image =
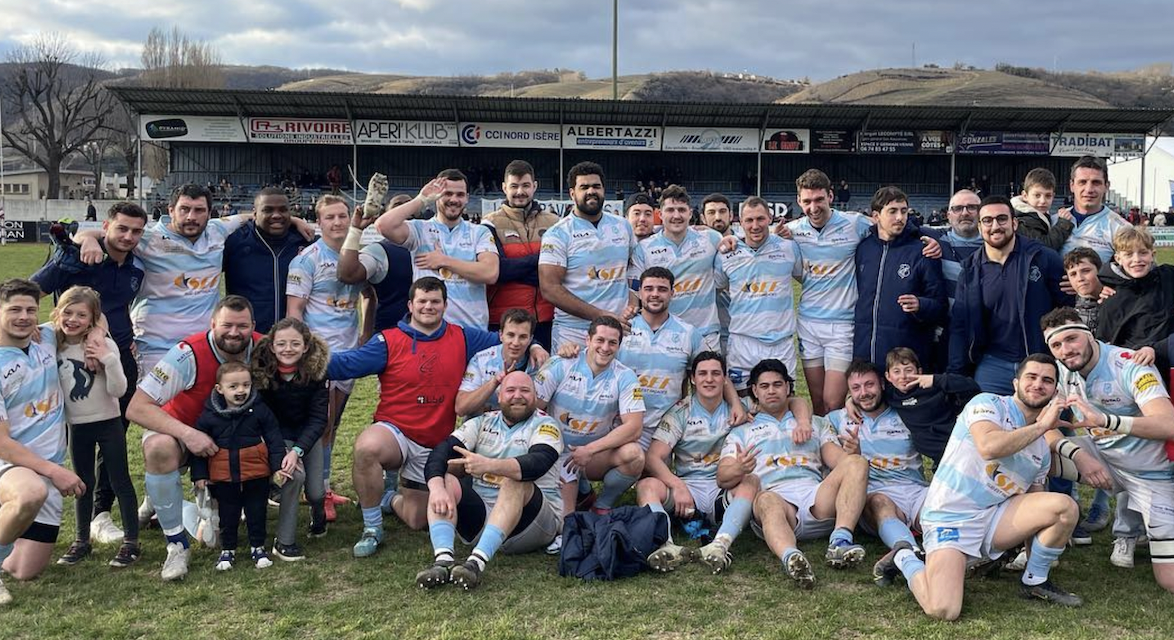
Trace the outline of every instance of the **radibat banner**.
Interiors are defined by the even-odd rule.
[[[564,149],[622,150],[641,151],[659,151],[661,147],[661,127],[626,126],[620,125],[566,125],[563,131]]]
[[[662,150],[669,151],[723,152],[730,153],[756,153],[760,132],[756,129],[734,128],[665,127]]]
[[[560,131],[559,125],[553,124],[462,122],[458,127],[460,147],[531,148],[559,149]]]
[[[309,144],[320,145],[352,145],[351,123],[346,120],[313,119],[303,118],[269,118],[253,117],[248,119],[248,141],[258,143]]]
[[[224,142],[240,143],[248,142],[240,118],[234,117],[141,115],[140,120],[140,131],[144,140],[173,141]]]
[[[1116,154],[1118,134],[1090,133],[1064,133],[1062,134],[1052,134],[1050,140],[1052,156],[1076,157],[1088,155],[1100,157],[1109,157]],[[1135,136],[1122,136],[1126,138],[1132,138]],[[1139,149],[1136,155],[1141,155]]]
[[[368,120],[357,120],[355,142],[361,146],[444,146],[453,147],[458,146],[457,133],[457,126],[451,122],[430,121]]]
[[[810,129],[778,129],[772,128],[764,130],[762,141],[762,153],[771,153],[807,154],[810,150]]]
[[[972,131],[958,136],[956,152],[961,155],[1000,155],[1023,156],[1047,156],[1050,151],[1050,134],[1043,133],[981,131]]]

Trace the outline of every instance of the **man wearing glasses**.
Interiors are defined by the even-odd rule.
[[[949,361],[948,372],[972,376],[984,392],[1009,395],[1014,391],[1012,384],[1017,363],[1030,354],[1045,351],[1046,345],[1041,338],[1040,318],[1053,308],[1071,305],[1072,298],[1060,290],[1060,282],[1064,272],[1059,255],[1038,242],[1016,234],[1017,224],[1010,201],[1002,196],[989,196],[981,200],[977,220],[984,246],[962,262],[955,292],[955,302],[951,311]]]
[[[949,306],[953,308],[957,283],[962,270],[962,263],[984,245],[977,221],[981,198],[974,192],[969,189],[961,189],[952,196],[947,207],[948,230],[937,237],[942,249],[941,261],[943,276],[945,281]],[[949,331],[949,319],[936,331],[934,349],[934,371],[944,371],[948,361]]]

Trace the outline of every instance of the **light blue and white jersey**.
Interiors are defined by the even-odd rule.
[[[1061,256],[1065,255],[1077,247],[1088,247],[1094,250],[1106,265],[1110,262],[1114,253],[1112,243],[1114,235],[1121,229],[1130,227],[1130,223],[1105,205],[1100,211],[1085,218],[1073,231],[1061,249]]]
[[[352,349],[358,346],[360,329],[359,298],[366,283],[346,284],[338,280],[337,269],[339,254],[327,245],[324,239],[319,238],[291,261],[286,282],[286,295],[307,300],[303,313],[303,319],[309,329],[322,338],[333,352]]]
[[[870,231],[872,224],[868,218],[858,213],[833,210],[823,229],[816,229],[806,216],[787,223],[793,238],[800,248],[803,276],[798,315],[804,319],[822,322],[852,322],[857,295],[854,259],[857,245]]]
[[[1046,441],[1042,436],[1014,454],[993,460],[986,460],[980,455],[970,430],[971,425],[981,422],[990,422],[1007,432],[1026,427],[1027,421],[1012,397],[982,392],[969,402],[958,417],[940,465],[933,476],[921,514],[921,523],[942,523],[969,519],[976,513],[998,505],[1015,496],[1025,493],[1034,484],[1042,485],[1046,482],[1051,463],[1051,454]]]
[[[1169,399],[1168,394],[1161,380],[1161,375],[1155,367],[1138,365],[1133,359],[1134,352],[1098,341],[1100,352],[1098,362],[1086,379],[1059,364],[1060,374],[1058,384],[1061,394],[1082,396],[1094,407],[1109,414],[1128,417],[1142,417],[1141,406],[1155,399]],[[1147,439],[1121,434],[1101,428],[1088,429],[1103,458],[1116,469],[1142,479],[1165,480],[1174,479],[1174,464],[1167,459],[1164,441]]]
[[[627,220],[616,215],[602,214],[597,226],[572,212],[554,225],[543,235],[538,265],[555,265],[566,269],[563,285],[570,293],[581,300],[598,308],[619,315],[626,309],[629,298],[627,271],[632,253],[636,246],[635,236]],[[554,324],[586,332],[591,320],[571,315],[556,306]]]
[[[210,325],[213,310],[220,297],[220,280],[225,239],[243,224],[237,216],[209,221],[203,234],[193,242],[168,227],[161,221],[148,225],[134,253],[142,262],[144,273],[142,286],[131,308],[131,317],[139,352],[162,354],[184,337],[206,330]]]
[[[714,280],[714,263],[722,236],[712,229],[700,230],[688,228],[685,237],[679,245],[661,232],[641,241],[633,253],[630,278],[637,281],[643,271],[651,267],[665,267],[675,276],[674,292],[669,311],[700,330],[703,336],[718,333],[720,329]]]
[[[893,484],[928,484],[924,474],[921,455],[914,446],[910,432],[893,407],[887,407],[876,419],[863,414],[863,424],[851,421],[843,409],[830,412],[826,418],[816,417],[816,422],[826,421],[837,434],[843,436],[858,428],[857,436],[860,444],[860,455],[869,461],[869,486]]]
[[[625,365],[636,373],[642,390],[645,409],[643,424],[645,433],[651,438],[664,414],[682,397],[682,390],[689,364],[695,356],[703,350],[701,333],[691,325],[670,314],[659,329],[653,330],[641,314],[632,318],[630,334],[624,338],[617,358]]]
[[[529,419],[510,426],[497,410],[467,420],[451,434],[462,442],[466,449],[489,458],[498,459],[515,458],[526,454],[534,445],[548,445],[561,455],[563,451],[561,427],[552,417],[540,410],[535,410]],[[557,514],[562,512],[562,500],[559,488],[560,466],[555,464],[533,483],[542,492],[544,499],[553,505]],[[495,503],[499,492],[501,479],[492,473],[472,479],[474,490],[488,502]]]
[[[557,419],[563,428],[563,441],[567,447],[585,445],[609,433],[620,420],[621,415],[645,411],[641,390],[636,374],[616,359],[598,375],[593,374],[583,353],[571,360],[553,356],[535,377],[537,397],[548,403],[546,412]]]
[[[505,366],[502,354],[503,345],[499,344],[479,352],[470,359],[458,390],[466,392],[478,389],[497,374],[505,372]],[[532,377],[536,374],[537,370],[527,351],[523,356],[523,362],[515,364],[511,371],[518,370],[518,364],[524,365],[522,370]],[[488,408],[484,411],[494,411],[500,409],[496,391],[490,397],[487,402]],[[479,409],[477,413],[483,412]]]
[[[192,388],[195,384],[197,376],[197,365],[194,352],[186,342],[179,342],[169,349],[161,359],[157,361],[150,371],[144,373],[139,382],[137,388],[146,394],[160,406],[165,405],[179,394]],[[220,364],[228,361],[228,357],[221,353],[210,334],[208,340],[212,353]],[[245,351],[244,362],[250,362],[254,345],[250,339]]]
[[[802,262],[797,243],[770,234],[760,248],[754,249],[741,240],[731,252],[718,255],[715,279],[717,286],[730,292],[730,333],[750,337],[767,344],[775,344],[793,337],[796,327],[791,280],[802,277]]]
[[[660,422],[652,439],[668,444],[672,452],[671,461],[675,474],[681,478],[715,480],[725,438],[731,430],[729,405],[724,401],[711,413],[691,394],[682,399],[667,412]]]
[[[792,434],[798,423],[789,411],[779,421],[765,412],[759,412],[752,421],[734,428],[727,434],[721,457],[735,458],[739,450],[746,451],[757,446],[756,466],[753,473],[759,478],[762,490],[769,490],[785,482],[797,480],[816,482],[822,481],[824,473],[821,448],[826,443],[836,441],[835,433],[826,422],[816,428],[811,438],[801,444],[793,443]]]
[[[438,250],[455,259],[476,263],[478,255],[484,253],[498,254],[492,235],[488,228],[480,224],[474,224],[462,219],[451,229],[437,217],[427,220],[407,220],[408,238],[401,246],[412,252],[414,258],[416,254]],[[432,270],[419,268],[413,265],[413,281],[429,275],[443,280],[447,289],[447,305],[444,318],[450,323],[483,329],[489,326],[489,316],[485,285],[471,282],[448,269]]]
[[[51,326],[43,325],[39,328],[41,343],[30,342],[27,351],[14,347],[0,347],[0,420],[8,423],[9,436],[37,456],[55,464],[62,464],[65,458],[66,436],[64,400],[58,377],[56,335]],[[0,469],[11,466],[12,462],[0,459]]]

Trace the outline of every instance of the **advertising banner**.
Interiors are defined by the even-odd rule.
[[[916,152],[920,154],[948,154],[953,152],[953,133],[945,131],[918,131]]]
[[[1114,155],[1135,158],[1139,158],[1144,155],[1145,147],[1145,135],[1135,135],[1119,134],[1115,137],[1114,144]]]
[[[913,131],[861,131],[858,135],[858,151],[863,154],[914,154],[917,147],[917,133]]]
[[[356,144],[363,146],[443,146],[454,147],[458,145],[456,125],[451,122],[421,121],[356,120]]]
[[[659,151],[661,147],[661,128],[615,125],[566,125],[563,131],[564,149],[622,150],[629,151]]]
[[[340,120],[298,118],[264,118],[254,117],[248,119],[248,142],[260,143],[309,144],[336,145],[350,145],[352,142],[350,121]]]
[[[532,149],[536,148],[557,149],[559,145],[560,130],[558,124],[526,124],[474,122],[463,122],[457,127],[459,134],[459,144],[463,147],[524,148]]]
[[[811,136],[811,149],[813,153],[851,153],[856,151],[856,132],[846,130],[813,130]]]
[[[1116,135],[1112,134],[1065,133],[1063,134],[1052,134],[1050,140],[1052,156],[1077,157],[1088,155],[1106,157],[1113,155],[1115,149]]]
[[[732,153],[756,153],[759,136],[759,129],[731,128],[667,127],[664,129],[663,151],[723,152]]]
[[[810,152],[810,129],[767,129],[763,134],[762,153],[778,153],[805,154]]]
[[[561,217],[565,217],[573,211],[574,201],[569,200],[537,200],[544,210],[553,212]],[[481,203],[481,211],[483,216],[500,208],[504,202],[504,199],[490,199],[482,198]],[[604,213],[619,215],[623,215],[623,200],[605,200],[604,207]]]
[[[223,142],[243,143],[247,141],[240,119],[232,117],[188,116],[169,116],[143,115],[139,117],[142,139],[164,141]]]
[[[957,140],[957,153],[961,155],[997,155],[1032,156],[1049,155],[1050,149],[1050,134],[1018,132],[973,131],[960,135]]]

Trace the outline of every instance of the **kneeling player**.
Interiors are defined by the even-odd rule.
[[[869,360],[858,360],[851,363],[846,373],[849,395],[852,403],[860,413],[860,420],[852,420],[846,410],[833,411],[825,418],[839,437],[845,453],[859,453],[869,464],[869,477],[863,524],[871,532],[876,533],[891,550],[904,541],[902,546],[920,550],[910,528],[916,524],[926,493],[928,484],[923,472],[921,455],[915,447],[910,433],[895,410],[884,402],[881,374]],[[874,567],[874,579],[881,585],[892,579]],[[882,558],[877,567],[888,566]]]
[[[761,488],[753,503],[755,530],[782,561],[785,572],[803,588],[813,587],[815,579],[810,563],[796,545],[796,540],[807,540],[831,534],[825,558],[829,565],[839,568],[858,564],[865,556],[864,548],[853,541],[853,531],[864,507],[869,465],[860,455],[848,455],[834,443],[835,435],[828,428],[817,434],[802,428],[787,409],[792,378],[780,360],[766,359],[752,368],[748,389],[760,408],[753,421],[732,430],[726,439],[718,469],[718,486],[733,487],[751,473],[758,477]],[[834,469],[824,476],[824,461]]]
[[[427,514],[436,563],[417,574],[416,581],[421,588],[432,588],[453,581],[467,590],[479,585],[485,566],[499,549],[506,553],[524,553],[542,549],[552,542],[561,529],[562,517],[556,462],[562,449],[561,429],[556,421],[537,409],[533,382],[525,372],[511,372],[503,378],[498,397],[501,409],[468,420],[430,454],[425,471],[429,493]],[[454,566],[454,537],[458,532],[464,542],[476,545],[472,553],[462,565]],[[445,472],[448,467],[456,467],[460,475]]]
[[[753,499],[757,489],[757,477],[747,475],[728,490],[718,487],[717,468],[725,438],[731,428],[730,420],[731,406],[722,398],[727,379],[725,358],[714,351],[703,351],[693,361],[690,377],[695,392],[677,403],[661,420],[645,458],[646,477],[637,484],[637,504],[662,513],[669,508],[677,518],[688,519],[699,511],[710,524],[720,526],[715,542],[703,548],[700,558],[716,574],[730,565],[732,558],[728,552],[729,545],[750,520]],[[692,554],[672,542],[671,531],[667,542],[648,557],[649,565],[660,571],[669,571],[692,558]],[[674,468],[670,469],[667,463],[671,455]],[[664,525],[670,529],[667,516]]]
[[[932,481],[921,516],[926,554],[924,563],[907,544],[897,543],[890,563],[876,569],[890,578],[903,573],[916,599],[926,613],[933,618],[955,620],[961,612],[967,560],[997,559],[1005,552],[1030,539],[1031,551],[1020,589],[1022,597],[1080,607],[1082,600],[1049,581],[1050,566],[1061,554],[1079,518],[1078,506],[1068,495],[1043,491],[1052,460],[1045,434],[1058,427],[1065,402],[1055,400],[1058,367],[1052,358],[1035,353],[1020,363],[1013,384],[1016,394],[1007,397],[984,393],[973,398],[959,417],[941,464]]]

